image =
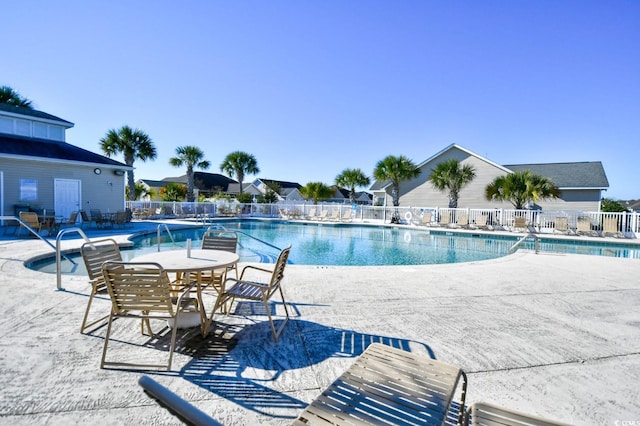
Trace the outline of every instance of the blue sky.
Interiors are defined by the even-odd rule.
[[[258,177],[299,182],[321,181],[330,184],[344,168],[360,168],[370,176],[377,162],[388,155],[406,155],[418,164],[454,142],[500,164],[583,161],[603,161],[611,186],[604,196],[619,199],[640,198],[637,167],[640,125],[640,1],[376,1],[372,0],[260,1],[23,1],[3,4],[1,83],[15,88],[39,109],[76,123],[67,133],[67,142],[99,153],[99,140],[109,129],[129,125],[147,131],[159,150],[155,162],[136,162],[136,178],[156,179],[181,175],[186,171],[168,165],[177,145],[198,145],[212,165],[208,172],[220,173],[219,165],[228,153],[239,149],[255,155],[261,170]]]

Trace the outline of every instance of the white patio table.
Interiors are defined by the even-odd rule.
[[[197,275],[204,271],[212,271],[218,269],[225,269],[238,263],[240,257],[235,253],[220,250],[184,249],[148,253],[138,256],[130,260],[132,262],[154,262],[159,264],[168,272],[174,273],[184,276],[185,286],[189,287],[192,272]],[[207,335],[211,323],[213,319],[214,312],[212,311],[210,316],[207,316],[202,295],[202,287],[198,283],[197,290],[197,295],[201,310],[200,323],[203,336]]]

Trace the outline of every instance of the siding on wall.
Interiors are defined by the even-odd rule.
[[[100,176],[93,173],[94,166],[90,165],[68,164],[0,158],[0,170],[4,172],[4,196],[3,215],[14,215],[14,204],[28,204],[36,208],[44,208],[53,210],[54,202],[54,179],[73,179],[81,181],[81,202],[83,210],[96,209],[116,211],[123,209],[125,204],[124,195],[125,176],[115,176],[110,169],[102,167],[103,172]],[[20,201],[20,179],[35,179],[38,184],[37,201]]]
[[[473,166],[476,172],[476,178],[459,192],[458,207],[463,208],[506,208],[510,205],[506,203],[488,202],[484,196],[485,188],[494,178],[506,174],[503,170],[488,162],[457,149],[453,149],[423,165],[420,177],[411,181],[400,184],[401,192],[400,204],[404,206],[420,206],[447,207],[449,203],[447,191],[441,192],[435,189],[427,179],[438,164],[446,160],[457,159],[463,166],[467,164]]]

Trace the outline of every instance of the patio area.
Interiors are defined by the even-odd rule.
[[[0,239],[1,330],[0,375],[4,387],[0,399],[0,423],[19,425],[78,424],[181,425],[180,420],[142,391],[137,381],[144,373],[224,425],[287,425],[372,342],[382,342],[462,367],[469,377],[467,404],[482,401],[572,424],[613,424],[617,421],[638,422],[640,414],[640,261],[617,258],[520,252],[497,260],[449,265],[374,267],[347,267],[287,266],[283,287],[294,315],[277,343],[273,342],[264,311],[256,304],[242,303],[231,317],[215,316],[219,321],[207,338],[201,336],[197,327],[179,335],[171,373],[99,370],[105,326],[85,335],[78,332],[90,290],[86,277],[63,276],[63,291],[56,291],[55,275],[36,272],[24,267],[24,260],[50,251],[49,247],[34,239],[10,240]],[[167,354],[168,336],[153,341],[141,336],[136,322],[119,320],[114,323],[114,336],[138,344],[120,345],[121,354],[162,360]],[[125,234],[144,229],[154,230],[157,224],[151,223],[113,232],[119,241],[126,241]],[[109,301],[100,297],[94,311],[108,312]],[[79,240],[63,242],[66,248],[81,245]],[[89,231],[91,239],[110,231]],[[274,306],[279,315],[283,306]]]

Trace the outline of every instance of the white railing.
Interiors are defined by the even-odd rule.
[[[526,224],[523,231],[545,234],[578,234],[635,238],[640,237],[640,213],[622,213],[588,212],[569,210],[549,210],[481,209],[453,209],[437,207],[394,207],[370,206],[330,203],[313,204],[307,203],[296,204],[292,203],[269,204],[224,202],[185,202],[127,201],[127,207],[131,209],[135,219],[186,218],[207,224],[214,219],[228,217],[279,217],[291,219],[313,219],[319,216],[325,220],[332,218],[343,218],[347,209],[352,211],[349,220],[355,222],[389,224],[394,217],[398,217],[401,224],[424,225],[421,220],[426,211],[431,213],[431,224],[452,227],[477,228],[477,224],[486,222],[487,228],[493,230],[514,231],[517,218]],[[314,217],[310,217],[311,212],[315,212]],[[446,224],[443,218],[449,218]],[[566,229],[560,225],[566,223]],[[466,215],[466,221],[461,221]]]

